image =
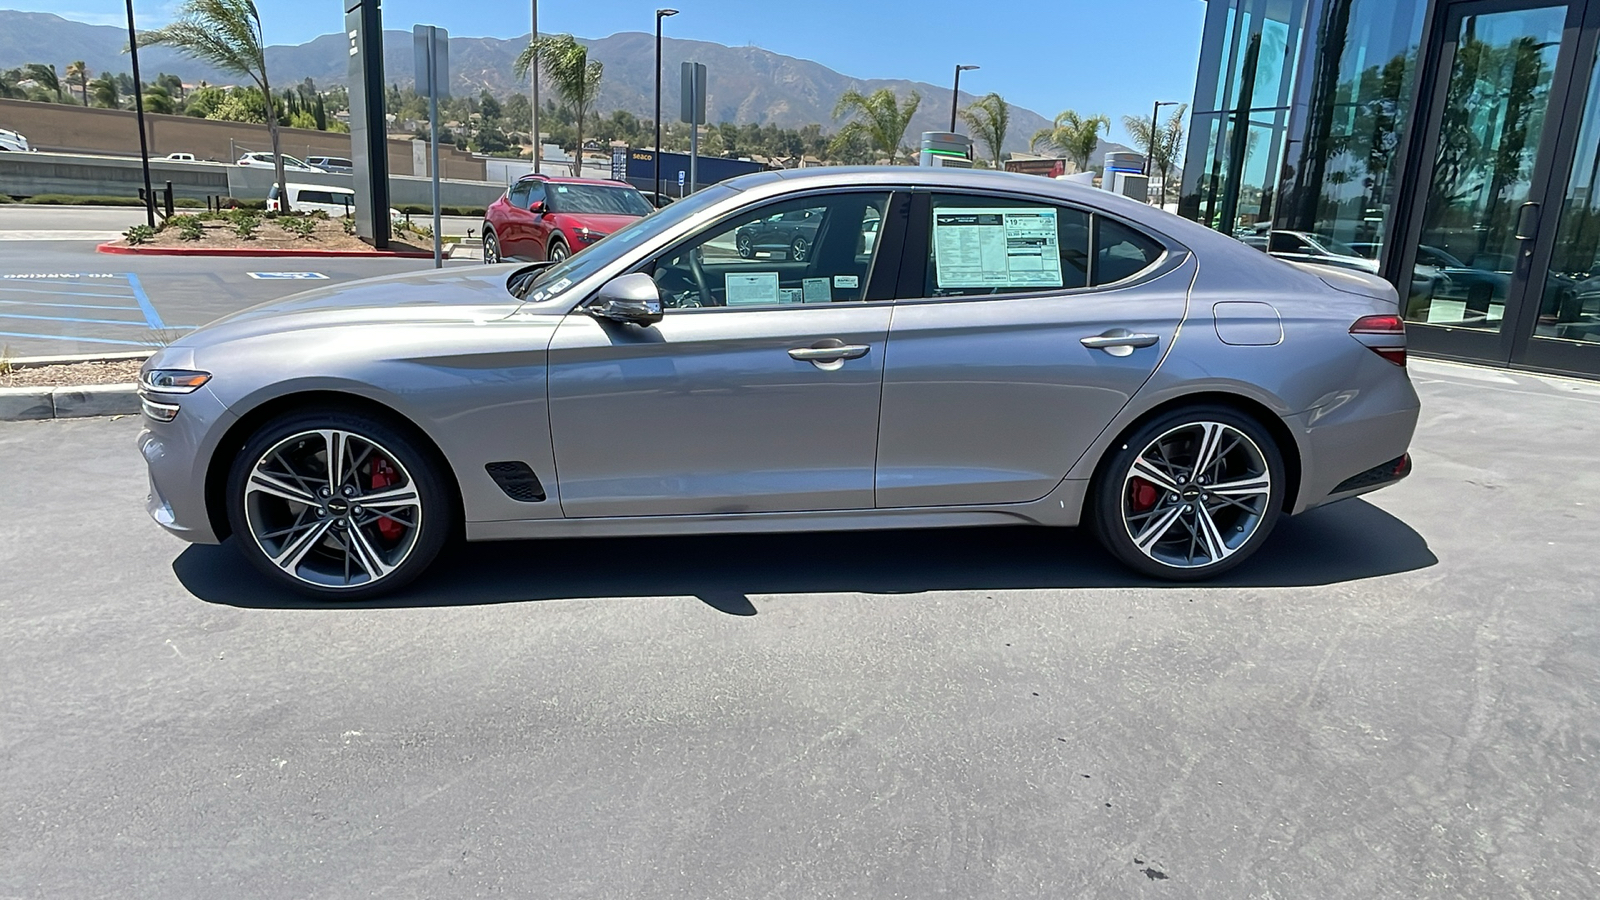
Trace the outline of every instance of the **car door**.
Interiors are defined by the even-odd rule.
[[[612,323],[576,310],[560,324],[550,347],[549,388],[551,425],[563,513],[569,517],[717,514],[872,508],[884,352],[898,263],[898,234],[891,228],[861,253],[860,235],[867,208],[881,216],[892,198],[884,191],[845,191],[780,203],[711,224],[646,265],[656,282],[665,309],[662,320],[649,327]],[[799,202],[823,216],[817,251],[803,270],[767,259],[740,259],[733,243],[738,229]]]
[[[881,508],[1017,503],[1040,499],[1052,491],[1102,430],[1149,378],[1170,344],[1185,313],[1194,266],[1188,254],[1109,216],[1035,199],[953,194],[919,195],[913,209],[887,351],[876,479],[876,504]]]

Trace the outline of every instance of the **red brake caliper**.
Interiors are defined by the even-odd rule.
[[[376,456],[371,467],[371,481],[370,488],[375,491],[390,486],[398,480],[397,473],[387,459]],[[376,524],[383,539],[393,542],[398,540],[404,533],[404,526],[390,518],[380,518]]]
[[[1139,477],[1134,477],[1129,482],[1129,501],[1135,512],[1142,512],[1150,509],[1155,506],[1160,496],[1158,489],[1151,483]]]

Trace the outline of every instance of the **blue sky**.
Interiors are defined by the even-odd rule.
[[[540,5],[540,30],[597,38],[621,31],[651,31],[654,9],[669,2],[682,12],[666,22],[668,34],[736,46],[753,44],[778,53],[813,60],[854,77],[898,77],[947,85],[955,62],[982,65],[981,70],[963,73],[962,87],[975,93],[998,91],[1010,101],[1050,117],[1066,108],[1111,116],[1114,136],[1125,136],[1119,121],[1124,114],[1147,115],[1154,99],[1191,102],[1205,0],[1034,0],[1027,2],[820,0],[778,4],[756,0],[545,0]],[[487,0],[442,4],[434,0],[383,0],[385,28],[407,30],[414,24],[437,24],[460,36],[515,37],[528,32],[530,8],[526,0]],[[335,0],[258,0],[269,43],[300,43],[341,29],[343,4]],[[97,24],[125,24],[122,0],[10,0],[5,7],[52,13]],[[163,24],[178,4],[169,0],[134,0],[140,28]]]

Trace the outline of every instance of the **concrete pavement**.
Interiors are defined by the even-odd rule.
[[[0,424],[0,848],[0,895],[38,897],[801,897],[1592,898],[1600,889],[1600,471],[1600,385],[1416,361],[1424,407],[1413,478],[1389,490],[1287,521],[1259,558],[1221,583],[1177,587],[1133,579],[1076,532],[1004,529],[470,545],[392,602],[335,606],[306,603],[264,587],[230,547],[184,547],[145,519],[136,419]]]

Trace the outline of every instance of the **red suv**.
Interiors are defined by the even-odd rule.
[[[482,232],[484,262],[495,263],[507,260],[561,260],[583,249],[616,230],[654,210],[637,190],[622,182],[532,175],[521,178],[486,210]]]

